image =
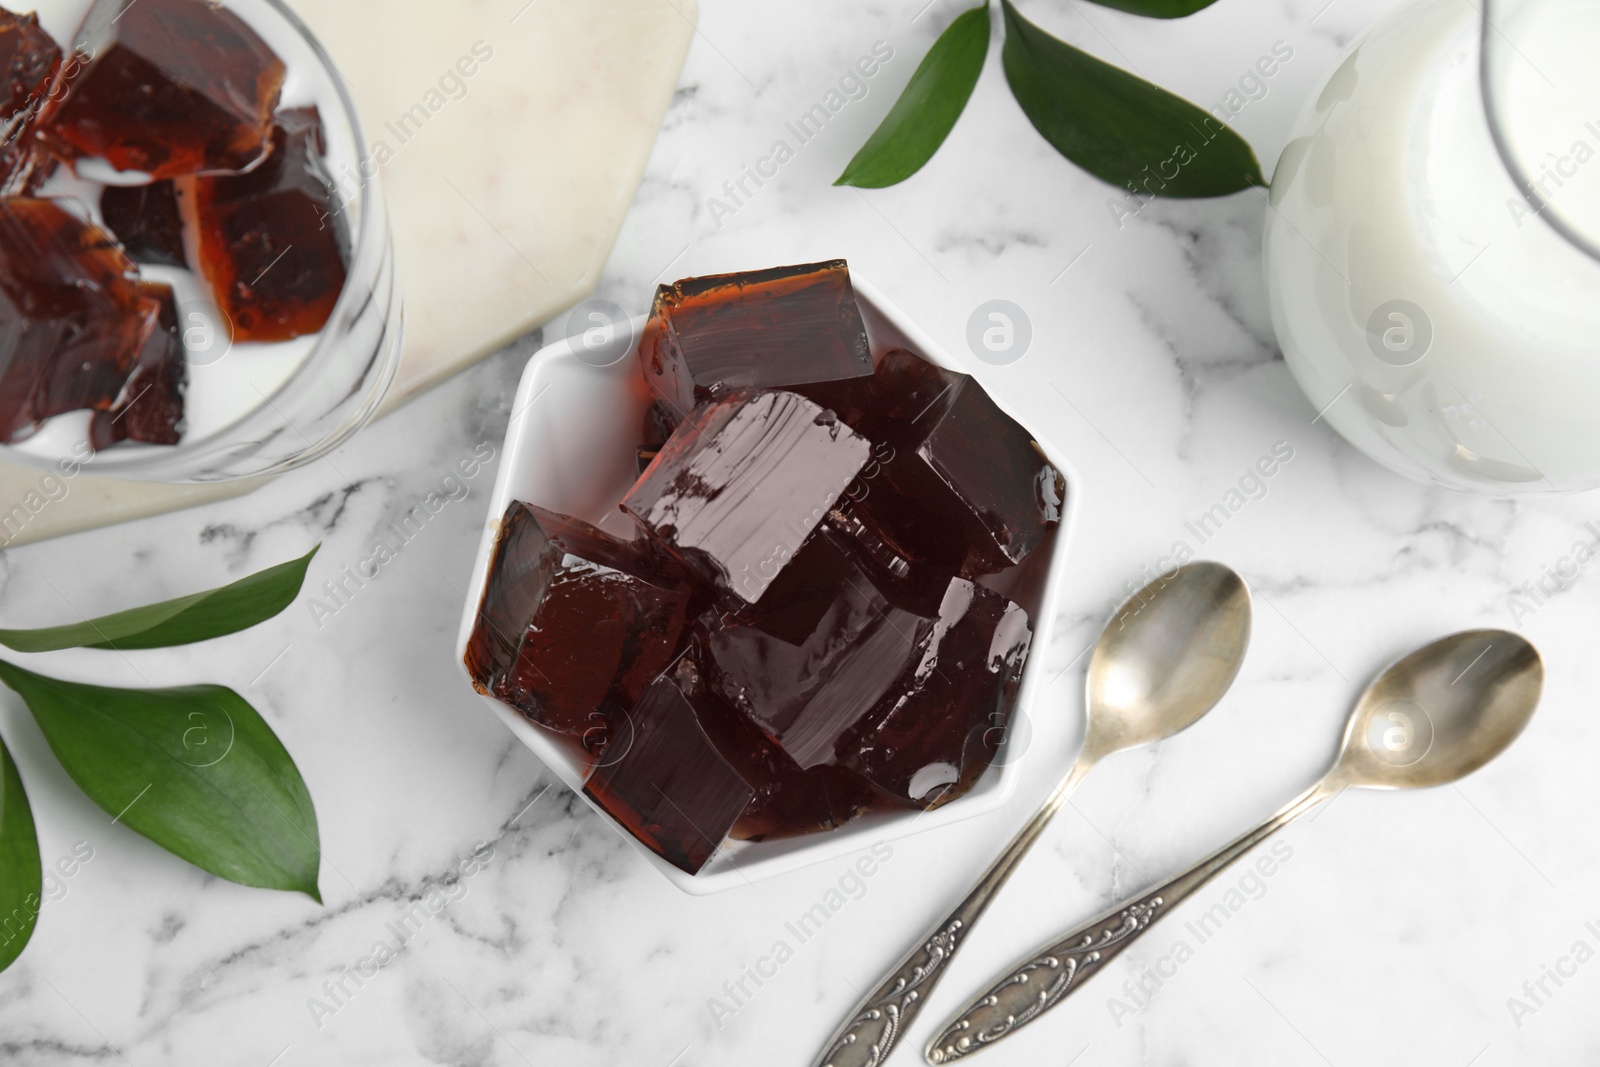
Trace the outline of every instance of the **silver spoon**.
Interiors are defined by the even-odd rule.
[[[1045,802],[955,908],[941,920],[860,1004],[830,1041],[813,1067],[877,1067],[918,1012],[973,926],[1074,788],[1097,761],[1114,752],[1151,743],[1181,732],[1210,710],[1230,686],[1244,658],[1252,624],[1248,589],[1236,572],[1218,563],[1201,561],[1184,565],[1152,582],[1121,607],[1099,638],[1088,669],[1085,740],[1076,761]]]
[[[1326,776],[1258,827],[1159,887],[1081,927],[1022,960],[963,1011],[926,1047],[926,1059],[933,1065],[945,1064],[991,1045],[1033,1021],[1077,989],[1178,904],[1266,838],[1347,788],[1401,789],[1445,785],[1466,776],[1496,757],[1518,736],[1539,704],[1544,671],[1537,649],[1517,635],[1497,629],[1457,633],[1423,647],[1388,667],[1365,691],[1348,720],[1340,752]]]

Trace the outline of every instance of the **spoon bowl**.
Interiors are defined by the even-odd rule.
[[[1474,630],[1451,635],[1414,651],[1382,672],[1363,694],[1348,721],[1338,760],[1328,780],[1345,786],[1386,789],[1430,787],[1451,783],[1482,767],[1512,743],[1528,723],[1541,697],[1544,671],[1538,651],[1522,637],[1503,630]]]
[[[1086,678],[1086,753],[1096,756],[1161,740],[1186,729],[1213,707],[1232,684],[1242,664],[1251,633],[1252,614],[1249,590],[1237,572],[1219,563],[1198,560],[1157,578],[1122,606],[1104,630],[1092,655]]]

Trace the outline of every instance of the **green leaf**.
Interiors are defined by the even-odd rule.
[[[25,948],[35,927],[41,905],[42,875],[36,833],[30,807],[17,768],[4,744],[0,740],[0,972],[10,966]]]
[[[1185,17],[1210,6],[1216,0],[1092,0],[1099,5],[1150,18],[1171,19]]]
[[[176,646],[212,639],[252,627],[278,614],[296,599],[317,546],[303,557],[265,569],[222,587],[73,624],[42,629],[0,630],[0,643],[19,652],[33,653],[80,647],[125,650]]]
[[[311,797],[290,755],[254,708],[230,688],[210,685],[144,690],[115,689],[47,678],[0,660],[0,679],[24,699],[59,762],[82,790],[116,820],[200,868],[243,885],[303,892],[320,902],[317,881],[320,858],[317,823]]]
[[[834,184],[880,189],[904,181],[926,164],[947,137],[972,94],[987,55],[991,32],[987,1],[957,17],[930,48],[891,110]]]
[[[1184,198],[1219,196],[1266,184],[1251,146],[1215,117],[1182,99],[1064,43],[1023,18],[1008,0],[1001,0],[1008,32],[1001,57],[1012,92],[1035,127],[1060,153],[1087,171],[1123,189],[1130,185],[1138,195]]]

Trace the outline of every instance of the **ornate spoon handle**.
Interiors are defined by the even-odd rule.
[[[1255,846],[1332,795],[1326,779],[1293,800],[1263,824],[1158,887],[1076,929],[1015,964],[981,996],[964,1008],[925,1049],[929,1064],[946,1064],[996,1043],[1036,1019],[1063,1000],[1140,937],[1149,926]]]
[[[812,1067],[876,1067],[883,1062],[943,976],[946,967],[974,925],[1053,816],[1093,764],[1094,755],[1083,753],[1062,781],[956,907],[928,931],[923,939],[855,1009],[814,1062]]]

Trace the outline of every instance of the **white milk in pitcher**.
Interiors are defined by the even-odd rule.
[[[1318,95],[1308,101],[1278,164],[1266,226],[1265,255],[1274,324],[1287,362],[1320,415],[1370,457],[1413,477],[1457,488],[1498,493],[1584,489],[1600,485],[1600,263],[1540,215],[1558,213],[1573,233],[1600,236],[1600,7],[1591,0],[1525,0],[1499,24],[1492,48],[1506,47],[1506,77],[1492,82],[1498,124],[1527,180],[1513,179],[1491,136],[1480,75],[1481,15],[1467,0],[1422,0],[1392,14],[1357,41]]]

